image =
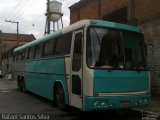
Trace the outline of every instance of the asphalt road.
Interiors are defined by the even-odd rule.
[[[17,90],[16,83],[15,81],[11,80],[0,79],[0,119],[7,120],[7,116],[8,114],[10,118],[12,117],[16,117],[13,119],[26,119],[30,120],[34,119],[49,120],[81,120],[85,119],[100,120],[142,120],[142,114],[138,112],[129,110],[123,111],[101,111],[87,112],[83,112],[79,110],[69,107],[66,111],[62,111],[57,108],[52,102],[29,92],[22,93]],[[24,115],[28,115],[28,119],[26,116]]]

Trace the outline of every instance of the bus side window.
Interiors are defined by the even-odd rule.
[[[28,49],[28,56],[27,54],[28,58],[27,56],[28,59],[33,59],[34,57],[34,49],[35,51],[34,47],[34,46]]]
[[[62,47],[63,45],[62,38],[57,38],[55,51],[55,55],[63,54],[62,53]]]
[[[68,33],[62,36],[63,37],[58,38],[56,43],[55,54],[57,55],[62,54],[63,55],[70,54],[71,43],[72,37],[72,33]]]
[[[44,43],[44,49],[43,56],[46,57],[52,56],[54,52],[55,40],[51,40]]]
[[[64,46],[65,50],[65,54],[70,54],[71,44],[72,36],[72,32],[65,34],[63,38]]]
[[[30,48],[28,48],[26,54],[26,59],[30,59],[29,56],[30,52]]]
[[[31,52],[31,58],[34,59],[35,57],[35,46],[33,46]]]
[[[35,52],[34,55],[35,53],[34,57],[36,59],[37,58],[41,58],[42,52],[42,45],[40,44],[41,45],[36,45],[35,48]]]
[[[22,53],[21,60],[24,60],[25,58],[25,52],[27,51],[23,50]]]
[[[21,60],[22,53],[20,52],[22,51],[18,52],[17,60]]]

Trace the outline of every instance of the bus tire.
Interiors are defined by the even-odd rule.
[[[65,97],[64,90],[61,84],[57,84],[56,86],[55,97],[55,102],[59,109],[60,108],[61,110],[65,110],[66,108],[65,101]]]
[[[17,79],[17,83],[18,91],[22,91],[21,81],[18,77]]]
[[[25,92],[26,92],[25,85],[25,80],[23,78],[21,82],[22,90],[20,91]]]

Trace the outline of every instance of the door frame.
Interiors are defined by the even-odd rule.
[[[80,109],[82,109],[83,105],[82,100],[83,102],[83,96],[82,98],[83,94],[83,54],[84,54],[82,51],[81,56],[81,67],[79,71],[73,71],[72,68],[74,53],[75,38],[78,33],[82,33],[82,44],[81,48],[83,52],[84,50],[83,51],[84,46],[83,48],[84,44],[84,30],[82,29],[78,30],[77,30],[73,32],[72,37],[72,42],[71,53],[71,57],[70,66],[71,64],[70,71],[70,81],[71,79],[70,86],[70,105]],[[79,76],[81,85],[81,89],[79,90],[81,90],[81,94],[80,95],[78,94],[73,93],[72,88],[73,79],[72,81],[73,75],[78,76]]]

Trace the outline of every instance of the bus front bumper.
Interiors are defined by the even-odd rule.
[[[139,95],[134,96],[112,96],[98,97],[94,97],[86,96],[84,97],[83,110],[86,111],[100,110],[115,109],[127,109],[136,107],[140,107],[148,105],[150,102],[150,95]]]

